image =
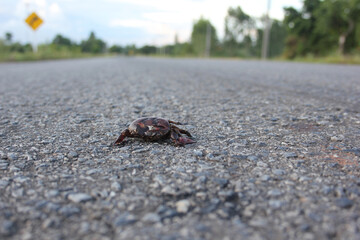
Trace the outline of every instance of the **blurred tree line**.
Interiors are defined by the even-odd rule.
[[[360,54],[360,0],[304,0],[300,10],[290,7],[284,8],[285,14],[283,21],[271,19],[270,39],[268,56],[272,58],[281,56],[290,59],[298,57],[311,56],[320,57],[336,53],[340,55],[351,54]],[[58,33],[51,43],[40,45],[39,50],[50,53],[54,52],[66,54],[90,54],[113,53],[129,55],[139,54],[148,55],[193,56],[209,56],[255,58],[260,58],[266,16],[258,18],[248,15],[239,7],[229,7],[224,23],[225,29],[223,40],[218,38],[216,29],[209,20],[202,17],[193,23],[192,31],[189,41],[180,43],[175,35],[174,43],[159,47],[151,45],[139,47],[132,45],[123,46],[115,45],[108,47],[104,41],[96,37],[95,33],[91,32],[87,40],[76,43]],[[31,45],[12,41],[12,34],[7,32],[5,38],[0,40],[0,52],[10,52],[27,53],[33,50]]]

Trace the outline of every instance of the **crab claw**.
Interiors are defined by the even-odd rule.
[[[191,139],[186,137],[179,137],[177,140],[178,144],[180,145],[191,144],[197,142]]]

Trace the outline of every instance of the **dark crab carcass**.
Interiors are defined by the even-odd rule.
[[[133,138],[139,138],[143,139],[147,141],[156,141],[170,138],[174,141],[175,145],[182,146],[196,142],[192,139],[192,135],[187,131],[179,128],[174,124],[181,125],[181,123],[168,120],[162,118],[150,117],[143,117],[145,118],[140,118],[132,122],[126,130],[124,130],[115,142],[114,145],[121,145],[126,137]],[[188,137],[181,136],[183,134],[187,135]]]

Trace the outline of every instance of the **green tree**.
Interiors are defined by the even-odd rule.
[[[333,45],[338,45],[338,52],[342,55],[359,44],[356,40],[356,33],[353,31],[358,31],[359,24],[360,18],[360,0],[324,0],[321,4],[316,13],[317,17],[316,31],[328,36],[328,38]]]
[[[229,7],[227,16],[225,18],[225,27],[224,46],[224,50],[226,55],[235,56],[240,56],[247,57],[256,55],[255,50],[253,44],[254,43],[251,34],[256,29],[255,24],[255,20],[251,16],[247,14],[242,10],[240,6],[234,8]]]
[[[81,44],[80,44],[82,52],[95,53],[101,53],[105,52],[106,48],[106,46],[105,42],[100,39],[97,39],[94,32],[91,32],[89,38],[86,40],[81,42]]]
[[[152,54],[156,54],[157,48],[154,46],[146,45],[142,47],[139,50],[140,53],[143,54],[147,55]]]
[[[288,33],[286,44],[285,56],[292,58],[301,55],[311,54],[320,55],[325,55],[330,53],[337,49],[340,54],[344,54],[359,46],[360,38],[360,0],[304,0],[303,4],[303,8],[299,11],[293,8],[285,8],[285,14],[284,23],[287,27]]]
[[[236,7],[238,8],[231,8],[231,6],[228,10],[228,14],[225,18],[225,42],[228,41],[240,42],[241,41],[247,36],[249,36],[251,32],[255,27],[255,22],[251,16],[247,14],[243,11],[242,10],[240,6]]]
[[[114,53],[122,53],[124,52],[124,48],[122,46],[118,45],[114,45],[109,48],[109,52]]]
[[[211,56],[211,52],[215,51],[218,43],[218,40],[215,27],[211,24],[209,20],[207,20],[202,17],[200,19],[193,24],[193,27],[191,37],[191,43],[194,53],[198,56],[202,56],[205,54],[206,46],[206,37],[208,29],[208,26],[210,26],[210,33],[211,31],[210,40],[211,38],[210,54]]]
[[[286,46],[285,55],[290,58],[292,58],[298,55],[305,55],[308,53],[321,54],[328,48],[324,46],[324,38],[323,34],[314,31],[317,19],[315,12],[320,6],[322,0],[304,0],[303,4],[303,8],[299,11],[291,7],[285,8],[284,7],[285,13],[284,23],[287,28],[288,34],[286,41]]]
[[[72,46],[73,44],[70,39],[65,37],[60,34],[57,34],[54,39],[53,38],[52,44],[63,46]]]

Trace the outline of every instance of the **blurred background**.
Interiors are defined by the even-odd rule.
[[[241,0],[185,0],[175,1],[155,0],[151,1],[143,0],[91,0],[87,1],[73,0],[1,0],[0,5],[0,61],[32,60],[96,56],[112,54],[193,57],[217,57],[279,59],[292,59],[299,60],[360,63],[360,0],[257,0],[253,1]],[[25,21],[33,11],[43,22],[34,30]]]

